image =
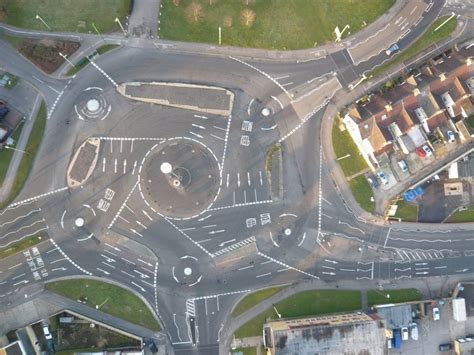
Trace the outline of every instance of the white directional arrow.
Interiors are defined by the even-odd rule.
[[[394,271],[404,272],[405,271],[410,271],[411,269],[411,267],[407,267],[409,268],[401,269],[395,268]]]
[[[336,275],[334,272],[322,272],[322,274],[331,275],[333,276]]]
[[[415,263],[416,266],[420,266],[427,265],[429,264],[425,262],[423,263]]]
[[[56,268],[50,270],[52,271],[65,271],[68,269],[64,267],[59,267],[61,268]]]
[[[234,239],[228,240],[223,242],[219,244],[219,247],[222,247],[226,244],[236,241],[235,237]]]
[[[210,231],[209,234],[216,234],[225,232],[225,230],[219,230],[215,231]]]
[[[339,264],[337,263],[339,262],[331,260],[327,259],[324,260],[324,261],[335,264]]]
[[[416,275],[426,275],[430,272],[425,271],[423,272],[416,272]]]
[[[470,269],[466,268],[461,270],[457,270],[454,272],[463,273],[469,271],[469,270]]]
[[[123,166],[123,172],[125,175],[126,171],[127,161],[125,160],[124,159]]]

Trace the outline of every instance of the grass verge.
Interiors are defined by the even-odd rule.
[[[462,210],[458,210],[451,215],[446,221],[446,223],[456,223],[473,222],[474,220],[474,205],[469,205],[466,209]]]
[[[99,281],[84,279],[75,279],[73,280],[59,281],[46,284],[48,290],[74,300],[87,298],[86,304],[94,308],[99,305],[101,311],[158,332],[161,328],[148,308],[142,301],[142,300],[129,291],[117,286]]]
[[[8,80],[5,86],[4,87],[9,90],[14,88],[16,85],[18,81],[18,77],[14,75],[9,73],[5,73],[4,75],[6,75],[8,79]]]
[[[266,171],[271,173],[272,169],[272,162],[274,154],[278,152],[281,148],[280,144],[276,143],[274,145],[273,143],[267,151],[265,157],[265,165]]]
[[[236,317],[245,312],[249,309],[258,304],[264,300],[272,296],[283,289],[286,286],[280,286],[278,287],[273,287],[254,292],[247,295],[236,305],[232,312],[232,316]]]
[[[421,300],[421,295],[418,289],[411,288],[409,289],[391,290],[377,291],[373,290],[367,292],[368,305],[371,306],[379,304],[398,303]],[[390,294],[389,298],[385,297]]]
[[[36,18],[37,14],[50,27],[52,31],[83,32],[94,31],[93,22],[100,31],[105,32],[119,28],[115,21],[116,16],[125,23],[125,17],[131,12],[132,0],[83,0],[78,1],[36,0],[0,0],[0,21],[1,21],[13,26],[38,30],[48,30],[48,28],[41,20]]]
[[[353,195],[358,204],[365,210],[369,212],[373,212],[375,205],[372,200],[373,196],[372,190],[364,175],[360,175],[349,181],[349,184]]]
[[[346,177],[352,176],[369,167],[361,155],[355,143],[347,130],[341,131],[339,128],[338,119],[336,119],[333,126],[332,133],[332,142],[336,158],[343,158],[337,161]]]
[[[36,235],[26,238],[25,238],[6,247],[2,248],[0,248],[0,260],[8,257],[22,251],[27,249],[35,245],[40,243],[43,239],[41,235]]]
[[[403,200],[399,200],[401,201],[397,201],[398,208],[394,218],[399,218],[403,221],[412,222],[417,222],[418,213],[418,209],[417,205],[408,203]]]
[[[47,112],[45,103],[42,102],[35,121],[26,146],[25,151],[19,165],[9,196],[0,207],[2,208],[9,204],[19,193],[24,185],[31,169],[38,150],[42,140],[46,124]]]
[[[91,59],[96,55],[102,55],[109,51],[118,47],[119,47],[119,45],[111,44],[105,44],[98,48],[93,53],[88,56],[85,57],[80,60],[72,67],[67,71],[65,75],[68,76],[72,76],[81,70],[89,64]]]
[[[449,16],[444,16],[435,20],[422,36],[420,37],[402,52],[397,54],[392,60],[376,68],[367,75],[367,77],[375,76],[379,75],[391,67],[404,61],[412,57],[421,51],[449,36],[455,29],[457,25],[457,21],[455,17],[453,18],[437,31],[433,32],[439,25],[446,21]]]
[[[3,148],[5,149],[0,150],[0,185],[2,185],[6,175],[8,169],[15,150]],[[16,129],[12,135],[11,138],[17,143],[21,133],[24,125],[23,121]]]
[[[219,43],[218,27],[222,27],[222,44],[243,47],[290,50],[315,47],[313,46],[335,40],[334,30],[337,25],[342,32],[344,26],[350,25],[350,31],[354,33],[373,21],[385,12],[394,4],[395,0],[317,0],[300,0],[296,1],[274,0],[163,0],[160,19],[160,38],[192,42]]]
[[[325,314],[330,313],[354,311],[361,309],[361,291],[320,290],[307,291],[296,294],[274,305],[283,318]],[[240,338],[261,335],[263,326],[267,319],[274,319],[278,318],[273,308],[269,308],[245,324],[236,331],[235,337]]]

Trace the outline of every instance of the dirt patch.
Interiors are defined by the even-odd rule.
[[[64,58],[58,54],[61,53],[66,56],[68,56],[75,52],[80,46],[78,42],[55,40],[45,39],[41,40],[29,39],[24,39],[19,42],[18,47],[19,52],[32,62],[42,70],[47,73],[50,74],[56,71],[64,62]]]

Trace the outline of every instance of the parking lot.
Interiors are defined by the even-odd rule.
[[[448,302],[443,305],[436,305],[440,311],[440,320],[433,320],[432,309],[434,308],[430,305],[427,306],[427,312],[426,316],[415,320],[418,326],[419,337],[417,341],[410,338],[401,342],[401,348],[397,349],[393,348],[389,350],[389,354],[421,355],[424,354],[428,355],[437,354],[454,354],[454,350],[443,352],[439,352],[439,345],[448,343],[452,344],[454,339],[458,338],[462,338],[469,334],[474,334],[474,317],[468,317],[465,322],[458,322],[453,319],[452,308]]]

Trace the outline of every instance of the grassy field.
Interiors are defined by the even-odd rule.
[[[4,148],[4,149],[0,150],[0,186],[2,185],[11,160],[13,156],[14,150]],[[17,128],[13,134],[11,138],[15,140],[15,142],[18,142],[24,123],[21,123]]]
[[[236,306],[233,310],[232,313],[233,316],[236,317],[259,303],[275,294],[280,291],[285,287],[283,286],[279,287],[274,287],[268,288],[255,292],[249,294],[244,297]]]
[[[341,31],[348,24],[352,33],[356,32],[366,25],[372,22],[385,12],[394,4],[395,0],[317,0],[206,0],[162,0],[163,4],[159,34],[161,38],[193,42],[218,43],[218,28],[222,27],[222,44],[234,46],[289,50],[313,47],[335,39],[334,29],[337,25]]]
[[[341,167],[345,176],[348,177],[358,173],[368,167],[364,159],[360,154],[358,149],[347,130],[341,131],[339,128],[338,120],[336,119],[333,126],[332,133],[332,138],[333,146],[336,158],[340,158],[345,156],[350,155],[349,157],[338,160],[338,162]]]
[[[459,210],[455,212],[448,218],[446,222],[449,223],[456,223],[473,222],[474,220],[474,205],[470,205],[466,210]]]
[[[421,295],[419,290],[411,288],[411,289],[390,290],[378,291],[368,291],[367,293],[368,305],[371,306],[378,304],[397,303],[412,301],[416,301],[421,300]],[[387,294],[391,296],[388,299],[386,296]]]
[[[349,183],[353,195],[355,199],[363,209],[369,212],[373,212],[375,205],[371,199],[373,196],[372,190],[365,176],[361,175],[352,179]]]
[[[21,160],[8,198],[3,203],[1,207],[8,205],[18,194],[21,190],[28,176],[31,169],[38,150],[42,140],[46,124],[47,112],[45,103],[42,102],[35,121],[25,149],[26,154],[24,154]]]
[[[402,200],[398,201],[397,202],[398,208],[394,218],[400,218],[404,221],[412,222],[416,222],[417,220],[418,212],[418,208],[416,204],[411,204],[406,202]]]
[[[131,0],[82,0],[78,1],[70,0],[0,0],[0,21],[13,26],[39,30],[49,30],[39,19],[35,19],[37,14],[50,26],[52,31],[85,32],[94,31],[92,24],[93,22],[101,32],[105,32],[115,29],[119,29],[118,25],[114,22],[116,16],[125,22],[125,17],[129,14],[131,6]]]
[[[0,248],[0,260],[8,257],[22,251],[27,249],[35,245],[40,243],[43,239],[41,236],[37,235],[26,238],[22,239],[22,240],[3,248]]]
[[[450,16],[445,16],[437,19],[432,24],[419,39],[412,43],[409,47],[399,54],[395,55],[394,59],[379,67],[370,72],[367,76],[378,76],[389,68],[406,60],[412,57],[421,51],[449,36],[455,29],[457,25],[456,16],[448,22],[436,32],[433,31]]]
[[[153,330],[160,331],[160,326],[144,303],[139,298],[129,291],[114,285],[94,280],[78,279],[73,280],[61,281],[46,284],[46,288],[50,291],[54,292],[74,300],[80,299],[87,297],[87,305],[94,307],[97,305],[102,305],[100,308],[101,311]]]
[[[296,294],[280,302],[275,305],[278,311],[284,318],[323,314],[339,312],[355,311],[361,309],[361,296],[360,291],[319,290],[321,291],[307,291]],[[235,337],[238,338],[261,335],[263,325],[268,318],[276,319],[277,315],[272,307],[261,313],[238,329],[235,334]]]

